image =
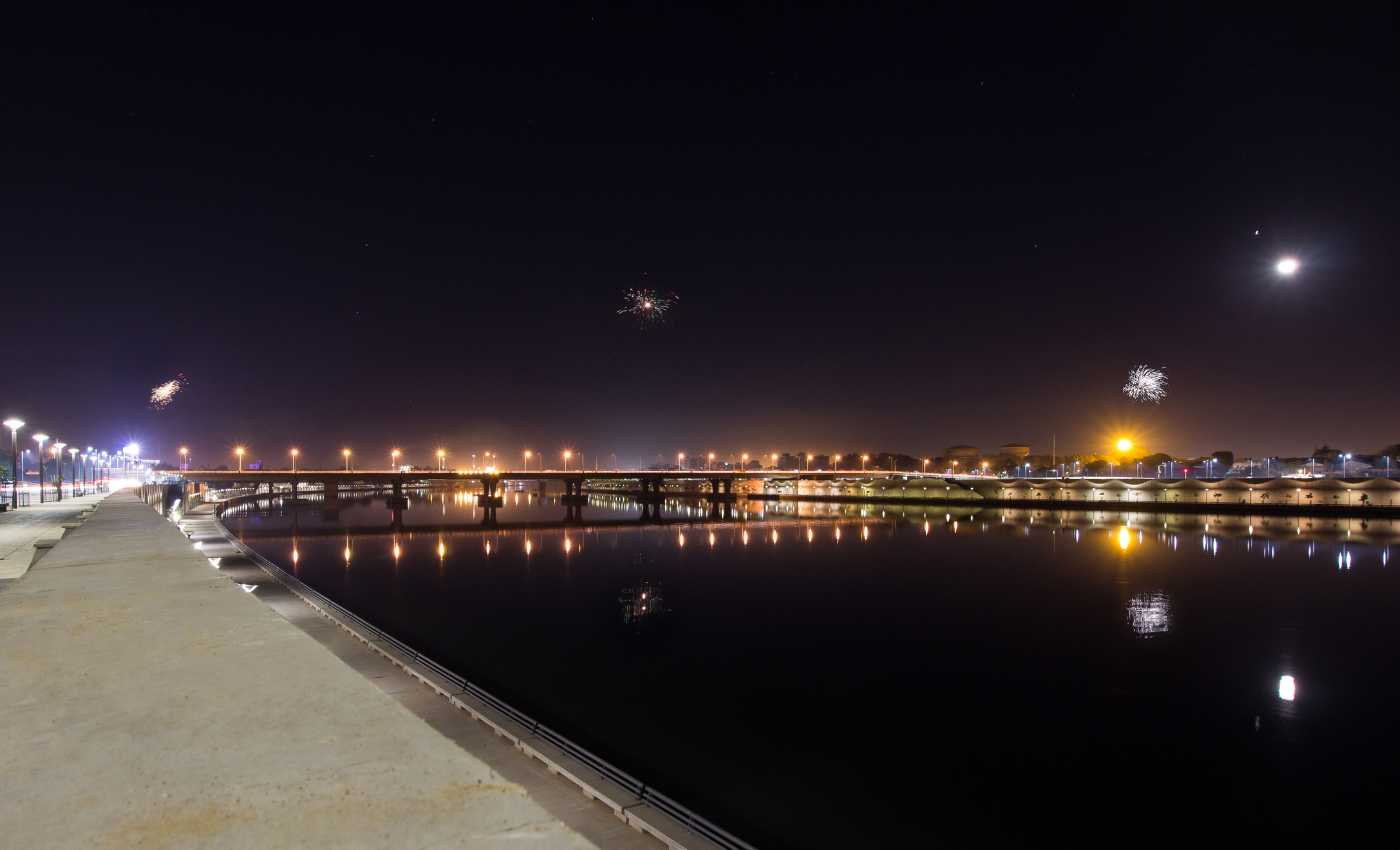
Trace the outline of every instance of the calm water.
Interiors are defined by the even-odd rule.
[[[622,499],[596,498],[575,527],[451,530],[481,519],[472,497],[419,495],[402,514],[399,533],[381,497],[345,503],[330,513],[320,503],[231,511],[225,521],[253,546],[326,594],[762,848],[1096,843],[1161,846],[1234,839],[1287,845],[1327,841],[1385,823],[1400,771],[1400,735],[1392,718],[1400,691],[1400,587],[1389,559],[1400,525],[1387,521],[1191,516],[748,503],[730,521],[710,522],[703,503],[667,505],[668,525],[639,525],[637,508]],[[511,492],[498,516],[502,526],[556,521],[565,512],[552,498]]]

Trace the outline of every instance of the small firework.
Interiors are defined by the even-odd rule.
[[[1167,377],[1164,370],[1144,365],[1135,366],[1130,372],[1127,383],[1122,388],[1123,393],[1132,399],[1137,401],[1159,403],[1166,397],[1167,387]]]
[[[651,289],[628,289],[624,296],[623,306],[616,312],[620,315],[630,315],[644,326],[662,322],[678,298],[672,294],[664,294]]]
[[[152,410],[160,411],[166,409],[173,401],[176,395],[188,385],[188,378],[182,373],[178,373],[175,377],[152,388],[150,392],[149,405]]]

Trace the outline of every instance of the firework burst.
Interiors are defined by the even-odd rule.
[[[1145,402],[1160,403],[1167,395],[1167,377],[1164,370],[1143,364],[1134,367],[1130,371],[1127,383],[1122,388],[1123,393],[1133,400]]]
[[[664,294],[652,289],[628,289],[624,296],[623,306],[616,311],[620,315],[631,316],[644,326],[660,323],[664,320],[678,299],[674,294]]]
[[[174,400],[177,394],[187,386],[189,382],[187,377],[182,373],[178,373],[175,377],[152,388],[150,392],[149,405],[152,410],[160,411],[166,409]]]

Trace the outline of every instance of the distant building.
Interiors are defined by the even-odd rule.
[[[999,456],[1013,458],[1019,460],[1023,460],[1029,457],[1031,450],[1029,445],[1013,443],[1008,443],[1001,446],[999,450]]]
[[[950,461],[957,460],[961,463],[978,460],[981,456],[981,452],[978,447],[967,445],[954,445],[945,449],[945,457]]]

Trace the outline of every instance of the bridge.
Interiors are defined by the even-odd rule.
[[[943,478],[925,473],[878,470],[511,470],[286,470],[183,470],[179,476],[197,489],[185,493],[185,503],[211,486],[271,494],[281,485],[295,498],[303,486],[318,487],[327,504],[336,500],[341,489],[392,490],[390,508],[406,507],[404,489],[433,485],[476,484],[481,488],[478,506],[485,510],[484,522],[492,523],[503,499],[498,495],[504,482],[559,482],[565,490],[561,502],[569,508],[569,519],[578,519],[577,513],[588,501],[583,491],[585,482],[635,482],[636,490],[627,491],[643,505],[643,519],[652,515],[665,496],[664,488],[667,482],[696,481],[709,484],[709,491],[699,495],[717,505],[737,501],[733,489],[734,481],[765,480],[832,481],[859,478]]]
[[[473,484],[481,487],[477,505],[484,509],[484,523],[493,524],[503,482],[559,482],[565,490],[560,502],[568,508],[567,521],[577,521],[586,502],[585,484],[630,483],[635,487],[612,489],[638,499],[644,520],[657,515],[669,482],[702,482],[709,490],[691,494],[709,500],[715,510],[736,501],[735,481],[793,482],[825,482],[834,486],[858,482],[864,493],[800,493],[802,499],[873,498],[883,500],[1081,507],[1086,503],[1142,509],[1150,506],[1244,510],[1318,511],[1400,515],[1400,482],[1389,478],[1345,479],[1240,478],[1168,479],[1119,477],[1021,478],[882,470],[665,469],[561,470],[386,470],[191,470],[183,472],[185,505],[211,485],[254,493],[298,495],[302,487],[318,489],[328,504],[334,504],[342,489],[392,490],[389,506],[396,510],[407,507],[404,488]]]

